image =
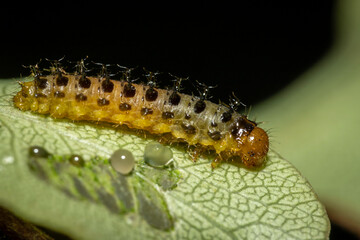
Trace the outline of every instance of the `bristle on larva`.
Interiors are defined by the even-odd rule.
[[[64,71],[55,71],[49,75],[42,75],[33,71],[34,81],[21,83],[21,89],[13,99],[16,107],[22,110],[28,110],[42,114],[48,114],[55,118],[68,118],[74,120],[102,121],[119,124],[124,124],[131,128],[145,130],[155,135],[170,134],[175,139],[184,141],[190,145],[200,146],[206,149],[215,150],[218,156],[215,162],[231,159],[235,161],[241,161],[247,166],[260,166],[265,161],[269,146],[268,134],[254,122],[247,119],[247,117],[236,112],[233,108],[215,104],[201,97],[196,97],[180,93],[177,88],[166,90],[157,88],[152,85],[136,84],[125,79],[120,81],[112,80],[107,76],[92,77],[86,75],[82,72],[75,74],[69,74]]]

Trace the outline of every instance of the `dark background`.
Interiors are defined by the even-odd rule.
[[[59,59],[64,56],[66,60],[76,61],[87,56],[94,62],[118,64],[130,67],[141,66],[153,71],[168,72],[183,77],[189,76],[192,82],[196,80],[211,85],[219,85],[211,91],[214,101],[220,99],[226,101],[232,91],[247,105],[252,105],[272,95],[290,83],[325,55],[333,43],[334,33],[333,27],[336,5],[334,0],[317,1],[252,1],[247,3],[241,2],[236,5],[212,5],[204,2],[196,7],[191,4],[165,5],[136,4],[132,6],[123,4],[87,7],[81,6],[62,6],[55,4],[47,8],[39,7],[23,10],[7,8],[1,8],[0,21],[1,40],[0,51],[0,78],[12,78],[29,75],[29,70],[21,66],[35,64],[41,59]],[[332,239],[349,236],[343,229],[333,224]],[[187,83],[186,92],[197,92],[191,84]],[[163,81],[162,86],[172,84]]]
[[[58,59],[64,56],[66,60],[76,61],[88,55],[91,61],[106,63],[116,63],[130,67],[141,66],[153,71],[168,72],[183,77],[189,76],[192,83],[196,80],[211,85],[218,85],[217,89],[212,90],[213,101],[220,99],[226,101],[233,90],[245,105],[252,105],[268,97],[285,86],[310,67],[330,48],[333,38],[333,21],[334,2],[329,0],[320,1],[282,1],[275,3],[268,1],[253,1],[236,5],[214,5],[203,3],[197,6],[184,4],[172,5],[145,5],[141,4],[96,6],[89,8],[70,6],[63,7],[56,5],[46,8],[35,8],[24,11],[2,8],[0,16],[1,38],[4,42],[0,48],[0,78],[9,78],[29,75],[29,70],[22,67],[22,65],[36,64],[41,58]],[[192,85],[188,83],[186,89],[196,93]],[[163,82],[161,86],[172,84]]]

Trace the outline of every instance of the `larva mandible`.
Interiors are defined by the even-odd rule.
[[[173,139],[182,140],[190,145],[215,150],[217,157],[212,164],[213,167],[224,160],[232,158],[235,162],[240,160],[247,166],[261,166],[265,159],[269,148],[269,141],[267,133],[254,122],[237,112],[232,107],[216,104],[206,100],[206,90],[203,96],[196,97],[180,93],[178,84],[171,90],[156,88],[151,79],[155,76],[150,72],[148,84],[136,84],[129,80],[129,75],[125,75],[125,79],[119,80],[111,80],[104,64],[101,76],[95,77],[86,75],[84,62],[82,61],[77,64],[79,70],[72,74],[68,73],[58,64],[54,64],[50,75],[42,75],[36,64],[32,69],[33,81],[20,83],[21,89],[13,98],[15,106],[22,110],[28,110],[42,114],[49,114],[55,118],[68,118],[74,120],[102,121],[119,124],[124,124],[131,128],[145,130],[153,134],[159,135],[171,133]]]

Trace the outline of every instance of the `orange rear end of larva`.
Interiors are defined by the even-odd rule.
[[[207,149],[214,149],[219,156],[218,160],[226,160],[233,157],[239,157],[246,166],[261,166],[265,159],[270,145],[266,132],[244,116],[232,111],[228,108],[197,97],[182,94],[174,90],[164,90],[145,85],[96,77],[89,77],[81,75],[72,75],[59,72],[55,74],[44,76],[35,76],[34,81],[21,83],[21,89],[13,99],[16,107],[22,110],[28,110],[42,114],[48,114],[55,118],[68,118],[74,120],[102,121],[126,125],[131,128],[145,130],[153,134],[161,134],[170,133],[174,139],[179,139],[186,142],[190,145],[201,146]]]

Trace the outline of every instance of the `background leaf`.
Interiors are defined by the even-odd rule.
[[[360,6],[360,1],[339,1],[336,17],[337,27],[335,44],[325,57],[292,84],[275,96],[255,107],[253,114],[261,117],[265,122],[264,129],[272,129],[272,135],[275,142],[272,147],[282,153],[284,157],[290,160],[310,182],[321,199],[330,211],[331,219],[355,232],[360,236],[360,189],[359,185],[360,179],[360,155],[359,149],[360,121],[360,56],[359,52],[360,46],[360,32],[359,27],[360,19],[358,10]]]
[[[209,159],[200,159],[197,163],[193,163],[184,150],[172,147],[178,173],[177,186],[170,189],[163,189],[154,174],[160,176],[167,174],[169,170],[154,173],[143,164],[143,152],[145,147],[151,140],[117,129],[112,128],[107,125],[57,120],[51,118],[17,110],[12,106],[12,96],[19,88],[14,80],[1,81],[0,136],[1,141],[0,156],[0,204],[22,217],[37,224],[62,232],[72,237],[82,239],[117,239],[121,238],[134,239],[152,238],[161,239],[197,239],[201,238],[222,239],[326,239],[329,234],[329,221],[324,208],[317,198],[311,187],[295,168],[273,151],[269,152],[269,158],[264,168],[258,171],[250,170],[229,164],[223,164],[212,172]],[[28,148],[34,145],[42,146],[54,155],[61,156],[76,154],[83,156],[87,163],[96,157],[106,159],[118,148],[130,149],[138,163],[133,174],[126,178],[133,195],[135,210],[123,213],[113,213],[102,203],[70,197],[61,190],[51,176],[52,181],[42,181],[29,167]],[[107,187],[106,179],[108,175],[102,173],[96,176],[105,191]],[[162,230],[157,224],[165,226],[161,223],[148,224],[152,222],[165,220],[170,222],[170,229]],[[108,162],[99,160],[94,166],[108,168]],[[71,173],[67,170],[59,175]],[[157,207],[158,211],[147,211]],[[84,175],[80,175],[79,179],[83,181]]]

